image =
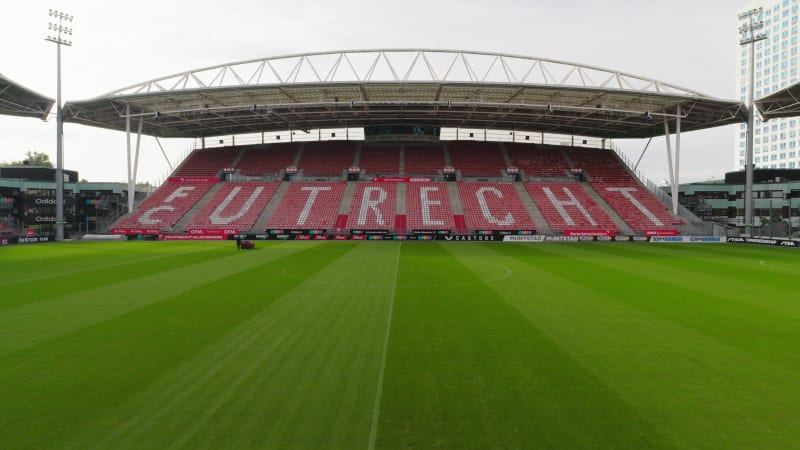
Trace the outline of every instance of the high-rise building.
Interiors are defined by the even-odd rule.
[[[759,98],[798,82],[798,56],[799,48],[800,6],[798,0],[758,0],[752,2],[740,12],[750,11],[755,8],[763,8],[762,12],[753,16],[754,22],[764,24],[759,31],[766,34],[766,39],[756,41],[753,46],[754,50],[754,98]],[[764,123],[756,116],[754,131],[753,163],[758,168],[800,168],[800,118],[773,119]],[[749,95],[748,88],[751,44],[739,45],[737,51],[737,96],[746,103]],[[740,124],[736,131],[734,158],[734,168],[744,169],[747,137],[747,124]],[[749,26],[749,19],[740,19],[738,26]]]

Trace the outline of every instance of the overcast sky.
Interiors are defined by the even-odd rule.
[[[73,46],[63,50],[63,101],[82,100],[149,79],[211,65],[286,54],[366,48],[435,48],[473,50],[525,55],[587,64],[622,71],[683,86],[719,98],[736,99],[734,71],[738,38],[736,13],[749,2],[742,0],[605,0],[495,0],[491,1],[407,0],[402,2],[377,0],[317,1],[242,0],[231,2],[205,0],[116,2],[87,0],[55,1],[25,0],[6,7],[0,34],[0,73],[25,86],[49,97],[56,98],[55,45],[46,41],[49,7],[75,15]],[[65,166],[91,181],[126,181],[125,134],[73,124],[65,124]],[[733,169],[733,127],[682,134],[681,181],[695,181],[718,177]],[[55,161],[55,115],[48,121],[0,116],[0,161],[22,160],[27,150],[46,152]],[[139,180],[155,182],[170,171],[153,138],[143,137]],[[667,177],[664,137],[654,139],[639,169],[656,183]],[[185,140],[162,140],[169,158],[177,162],[191,144]],[[616,141],[635,161],[647,141]]]

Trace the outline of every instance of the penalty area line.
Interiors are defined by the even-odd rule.
[[[387,355],[389,339],[392,321],[393,307],[397,285],[397,280],[399,272],[399,265],[402,242],[399,243],[396,260],[394,279],[389,303],[387,323],[386,328],[377,383],[375,399],[374,403],[368,445],[368,450],[374,450],[377,437],[379,414]]]

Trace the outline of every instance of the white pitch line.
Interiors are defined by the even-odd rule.
[[[390,300],[386,330],[384,340],[380,366],[376,390],[375,402],[374,402],[371,426],[368,444],[368,450],[374,450],[377,437],[379,415],[383,384],[391,326],[393,310],[393,306],[397,284],[397,280],[399,272],[399,264],[402,242],[400,242],[398,248],[396,259],[396,263],[394,279]]]

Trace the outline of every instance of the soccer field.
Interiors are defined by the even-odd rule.
[[[797,250],[751,246],[628,243],[520,244],[439,242],[267,242],[254,251],[237,251],[231,242],[167,242],[66,243],[0,248],[0,449],[170,448],[207,449],[536,448],[585,449],[786,449],[800,446],[800,297],[797,290],[800,256]]]

